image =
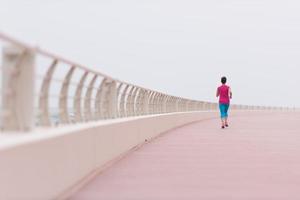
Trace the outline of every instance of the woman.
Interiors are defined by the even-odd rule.
[[[222,127],[223,130],[226,127],[228,127],[228,111],[230,103],[230,99],[232,98],[232,93],[230,87],[226,85],[227,79],[226,77],[222,77],[221,80],[222,85],[221,86],[217,88],[216,97],[219,97],[219,107],[221,115]]]

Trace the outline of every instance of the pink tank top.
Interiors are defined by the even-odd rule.
[[[229,90],[230,87],[224,84],[225,85],[223,85],[219,87],[218,86],[219,99],[219,103],[224,104],[228,104],[230,103]]]

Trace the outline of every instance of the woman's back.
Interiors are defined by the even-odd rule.
[[[230,99],[229,94],[230,87],[224,84],[219,87],[218,88],[219,99],[219,103],[225,104],[229,104],[230,103]]]

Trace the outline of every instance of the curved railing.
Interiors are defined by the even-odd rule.
[[[0,33],[0,37],[3,47],[2,68],[2,111],[1,118],[3,130],[24,130],[31,129],[34,125],[43,126],[49,126],[98,120],[145,115],[217,109],[216,103],[193,100],[174,96],[142,87],[116,79],[85,66],[50,53],[44,50],[27,45],[8,36]],[[272,109],[274,108],[268,107],[233,105],[233,109]]]

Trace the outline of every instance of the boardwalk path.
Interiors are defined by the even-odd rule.
[[[245,200],[285,200],[300,199],[300,113],[271,113],[253,112],[249,113],[235,114],[231,119],[230,128],[223,130],[219,129],[219,119],[204,121],[182,127],[165,134],[129,155],[101,174],[72,198],[73,199],[134,200]]]

